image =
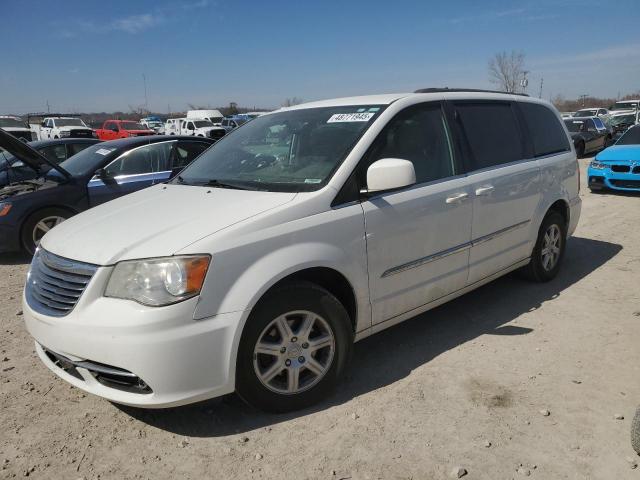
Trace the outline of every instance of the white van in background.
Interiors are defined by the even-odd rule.
[[[187,112],[187,119],[205,119],[211,122],[215,125],[220,125],[224,116],[219,110],[201,110],[191,110]]]

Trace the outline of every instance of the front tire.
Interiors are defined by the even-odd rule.
[[[23,224],[21,232],[21,239],[24,250],[29,254],[33,255],[42,237],[52,228],[69,218],[71,215],[69,211],[59,208],[46,208],[32,214]]]
[[[584,142],[580,142],[575,146],[577,158],[581,158],[584,157],[585,153],[585,146]]]
[[[545,217],[540,227],[537,239],[531,257],[530,263],[523,268],[523,272],[528,279],[538,282],[546,282],[552,280],[558,273],[564,256],[566,245],[566,236],[567,227],[564,217],[559,213],[555,211],[550,211]]]
[[[240,397],[258,409],[270,412],[287,412],[305,408],[319,401],[332,391],[344,369],[350,354],[353,342],[353,333],[349,316],[343,305],[330,292],[315,284],[303,281],[297,281],[286,284],[267,294],[257,305],[248,320],[241,338],[236,366],[236,390]]]

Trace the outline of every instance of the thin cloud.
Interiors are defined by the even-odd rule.
[[[150,13],[145,13],[147,14],[133,15],[118,19],[112,22],[106,27],[106,31],[121,31],[132,34],[136,34],[160,24],[163,22],[163,17]]]
[[[448,21],[453,24],[457,24],[471,22],[485,21],[520,15],[526,12],[526,8],[519,8],[517,9],[513,9],[490,12],[475,15],[452,18]]]
[[[574,63],[596,62],[603,61],[632,58],[640,60],[640,43],[635,44],[626,44],[613,46],[598,50],[581,53],[561,55],[543,58],[533,59],[529,64],[534,67],[539,67],[559,65],[564,65]]]

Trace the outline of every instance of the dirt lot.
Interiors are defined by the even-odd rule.
[[[561,275],[551,283],[536,286],[510,275],[446,305],[357,344],[349,374],[333,398],[311,410],[284,416],[267,415],[253,411],[234,396],[179,409],[151,412],[120,407],[72,388],[39,363],[19,313],[21,291],[27,267],[24,257],[0,256],[0,319],[2,323],[0,405],[0,478],[151,478],[441,479],[448,478],[455,465],[468,469],[467,479],[507,479],[527,476],[542,479],[640,479],[640,469],[632,469],[626,457],[635,457],[629,442],[630,421],[640,397],[640,195],[591,194],[583,187],[583,211],[580,225],[570,243]]]

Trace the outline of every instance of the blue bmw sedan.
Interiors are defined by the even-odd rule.
[[[588,170],[588,185],[591,191],[599,191],[605,189],[609,189],[625,191],[640,191],[640,123],[628,129],[616,143],[599,153],[590,164]]]

